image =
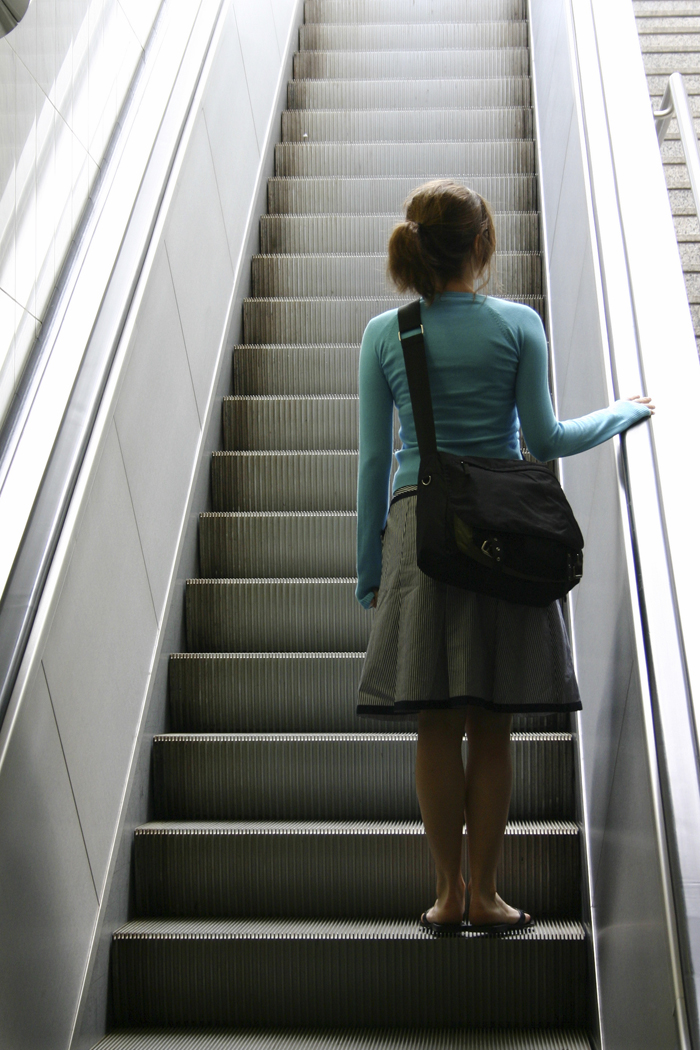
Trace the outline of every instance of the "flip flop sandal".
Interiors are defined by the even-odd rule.
[[[502,935],[521,931],[529,928],[534,925],[534,921],[531,916],[528,920],[524,911],[520,910],[518,920],[514,923],[477,924],[467,923],[466,928],[471,932],[482,933],[490,935]]]
[[[463,921],[458,923],[438,923],[427,919],[425,911],[421,916],[419,922],[420,926],[429,932],[437,935],[446,934],[456,934],[464,932],[469,928],[469,924]]]

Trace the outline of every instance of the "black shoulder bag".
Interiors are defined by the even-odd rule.
[[[441,582],[519,604],[543,607],[563,596],[581,580],[583,538],[575,516],[556,477],[546,466],[525,461],[450,455],[437,449],[434,420],[419,301],[414,301],[398,310],[399,326],[420,455],[416,511],[417,523],[417,560],[420,570]]]

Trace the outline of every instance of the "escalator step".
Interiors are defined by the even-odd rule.
[[[391,297],[289,299],[285,298],[244,299],[244,342],[251,343],[359,343],[368,321],[378,314],[397,307],[406,302],[408,298],[395,295]],[[543,317],[544,301],[540,295],[514,295],[513,300],[530,306]]]
[[[355,177],[383,177],[412,176],[424,179],[445,175],[531,174],[535,172],[535,149],[532,140],[510,140],[483,142],[403,142],[398,150],[395,143],[382,142],[374,143],[282,142],[275,146],[275,173],[277,177],[324,176]]]
[[[463,80],[443,78],[399,81],[373,80],[298,80],[289,82],[287,96],[288,110],[341,109],[404,109],[408,110],[444,108],[452,108],[458,111],[479,106],[529,106],[531,101],[530,79],[525,76]]]
[[[372,254],[278,254],[254,256],[252,260],[252,294],[257,297],[362,296],[388,296],[397,294],[387,272],[386,251]],[[539,253],[516,253],[498,252],[489,283],[483,287],[484,293],[509,297],[542,295],[541,260]],[[407,293],[409,297],[415,298],[415,293]]]
[[[404,918],[420,915],[434,895],[435,875],[422,823],[416,822],[277,822],[190,822],[152,823],[136,829],[134,850],[136,914],[141,917],[251,917]],[[518,822],[508,824],[498,879],[500,893],[540,919],[571,918],[580,906],[580,847],[577,824],[569,822]],[[466,836],[463,848],[463,871],[467,872]]]
[[[316,141],[374,142],[383,141],[404,142],[445,141],[461,139],[477,140],[530,139],[533,133],[533,118],[531,109],[522,107],[481,109],[427,109],[414,111],[404,110],[291,110],[282,114],[282,142]]]
[[[299,40],[299,51],[341,51],[345,52],[404,51],[409,52],[439,50],[526,48],[528,43],[528,27],[525,21],[495,21],[452,22],[437,20],[429,22],[399,22],[395,24],[346,24],[310,23],[300,27]]]
[[[457,50],[357,52],[353,51],[308,51],[295,53],[293,66],[295,79],[417,79],[446,77],[483,78],[523,76],[529,74],[529,54],[526,46],[504,49],[481,50],[477,49]]]
[[[154,737],[153,757],[155,816],[159,820],[417,820],[420,816],[414,785],[415,733],[313,734],[167,734]],[[509,817],[514,820],[567,820],[573,817],[573,763],[572,736],[567,733],[513,733],[512,738],[513,770],[513,795]]]
[[[190,652],[364,651],[366,647],[374,614],[362,608],[355,599],[356,578],[253,579],[232,579],[222,580],[197,578],[186,581],[187,642]]]
[[[294,395],[299,394],[347,394],[357,395],[358,388],[359,345],[260,345],[253,344],[234,347],[234,392],[239,395],[276,394]]]
[[[202,575],[207,578],[263,577],[278,578],[286,575],[294,577],[350,577],[355,573],[356,555],[356,514],[347,511],[342,513],[322,512],[290,513],[208,513],[200,515],[199,529],[200,563]]]
[[[220,511],[243,510],[249,511],[276,510],[305,511],[309,510],[354,511],[356,507],[357,469],[357,450],[345,451],[285,452],[214,452],[212,460],[212,492],[214,509]]]
[[[95,1050],[591,1050],[591,1045],[584,1031],[571,1029],[537,1029],[531,1030],[503,1029],[435,1029],[424,1027],[419,1029],[333,1029],[313,1030],[256,1028],[214,1030],[210,1029],[145,1029],[128,1031],[115,1031],[98,1044]]]
[[[463,22],[512,19],[519,20],[527,17],[527,0],[470,0],[467,6],[463,0],[412,0],[411,4],[403,0],[306,0],[304,11],[306,23],[343,23],[347,24],[368,23],[379,25],[384,23],[449,21],[458,20]]]
[[[586,1016],[585,978],[586,954],[583,926],[574,922],[539,922],[532,930],[500,938],[473,934],[433,939],[412,920],[159,919],[131,921],[114,934],[112,963],[114,1019],[117,1025],[197,1025],[205,1024],[332,1025],[582,1025]]]
[[[262,254],[347,253],[368,253],[385,252],[390,234],[401,216],[397,213],[384,215],[269,215],[262,218],[260,228]],[[535,212],[512,212],[508,213],[496,212],[494,216],[498,249],[494,265],[498,266],[498,260],[502,252],[537,252],[539,248],[539,218]],[[528,190],[526,203],[532,204],[530,187],[523,187]]]
[[[267,449],[290,450],[348,450],[358,448],[359,398],[354,395],[334,395],[321,396],[297,395],[236,395],[225,398],[223,402],[223,420],[224,450],[262,450]]]
[[[424,183],[424,177],[403,175],[388,178],[330,177],[275,177],[268,180],[268,214],[327,214],[331,213],[373,215],[392,213],[400,217],[404,200],[412,190]],[[536,208],[537,190],[534,174],[474,174],[470,177],[456,177],[452,171],[450,177],[467,184],[486,198],[496,211],[511,207],[525,212]],[[538,216],[532,216],[532,221],[538,224]]]
[[[170,713],[175,732],[347,732],[415,729],[415,721],[387,720],[360,718],[354,712],[364,653],[329,653],[250,654],[246,653],[212,654],[172,654],[169,667]],[[514,715],[513,729],[523,731],[567,731],[569,715],[564,714]]]

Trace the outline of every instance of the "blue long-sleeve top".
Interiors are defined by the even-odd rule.
[[[519,436],[521,426],[528,449],[541,461],[572,455],[594,447],[651,414],[647,408],[639,403],[623,401],[575,420],[557,421],[553,410],[548,381],[548,351],[541,319],[530,307],[496,298],[457,292],[445,292],[428,307],[422,304],[422,318],[438,448],[451,454],[521,459]],[[393,447],[393,405],[399,414],[401,447],[396,453],[398,467],[393,480],[393,491],[417,483],[420,458],[399,332],[396,308],[371,319],[362,339],[359,371],[360,417],[357,542],[358,600],[367,609],[381,577],[381,535],[387,518]]]

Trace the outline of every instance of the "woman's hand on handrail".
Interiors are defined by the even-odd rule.
[[[369,608],[376,608],[377,604],[378,588],[373,588],[374,593],[374,597],[371,603],[370,604]]]
[[[651,415],[655,415],[655,405],[652,401],[651,397],[638,395],[627,397],[626,399],[643,405],[649,409]]]

